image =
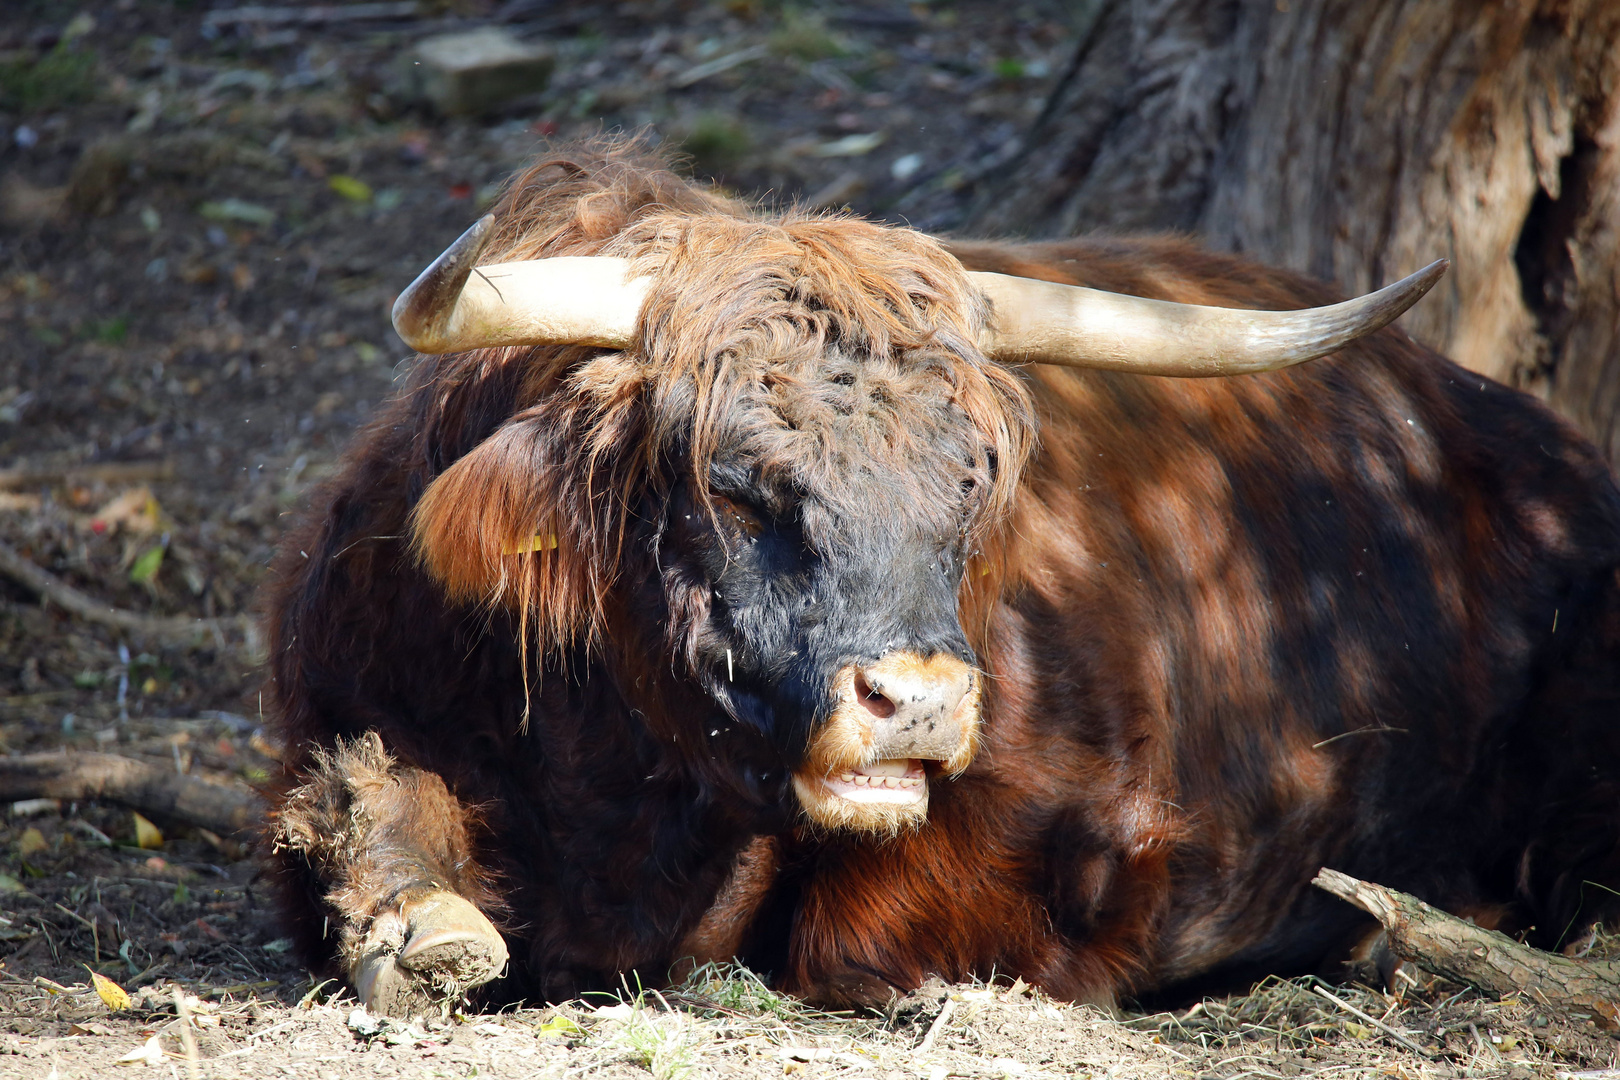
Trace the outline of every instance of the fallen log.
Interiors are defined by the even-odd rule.
[[[1600,1026],[1613,1030],[1620,1026],[1620,963],[1602,960],[1576,959],[1538,950],[1434,908],[1412,896],[1323,867],[1312,883],[1370,913],[1384,926],[1392,953],[1430,972],[1499,997],[1516,993],[1554,1009],[1589,1013]]]
[[[42,753],[0,757],[0,801],[9,802],[33,799],[112,801],[150,816],[158,816],[225,835],[243,832],[264,819],[265,802],[256,792],[214,783],[118,754],[88,753]]]

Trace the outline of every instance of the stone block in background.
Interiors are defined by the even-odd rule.
[[[427,100],[445,116],[484,113],[507,101],[545,88],[555,62],[551,50],[543,45],[527,43],[498,28],[488,27],[427,38],[418,43],[407,58],[408,75],[416,96]]]

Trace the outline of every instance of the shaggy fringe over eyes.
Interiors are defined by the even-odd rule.
[[[627,257],[655,282],[642,313],[638,346],[621,354],[571,347],[479,351],[449,359],[439,374],[440,414],[454,414],[453,397],[480,372],[516,363],[528,366],[506,421],[430,483],[414,515],[417,556],[454,598],[513,607],[543,647],[601,633],[605,600],[621,560],[630,513],[671,462],[686,462],[687,476],[706,502],[708,467],[740,416],[757,407],[775,364],[819,356],[835,345],[844,353],[925,366],[945,382],[996,461],[968,540],[982,552],[964,579],[964,617],[978,628],[1006,570],[988,548],[1000,545],[1035,428],[1029,399],[1020,377],[981,355],[976,342],[988,312],[955,259],[927,235],[853,219],[790,213],[766,217],[676,177],[635,140],[602,140],[568,161],[544,161],[517,178],[496,209],[498,227],[487,261],[593,254]]]

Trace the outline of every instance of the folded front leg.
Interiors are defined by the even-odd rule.
[[[326,907],[336,916],[341,962],[361,1001],[370,1010],[399,1017],[449,1009],[471,989],[497,976],[507,964],[507,946],[485,912],[499,910],[499,901],[473,857],[468,810],[448,790],[439,774],[397,764],[374,731],[316,754],[302,785],[289,792],[277,811],[274,834],[276,853],[303,861],[321,883]]]

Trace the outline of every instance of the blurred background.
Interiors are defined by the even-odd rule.
[[[1362,292],[1446,255],[1453,273],[1402,325],[1474,369],[1542,396],[1614,456],[1620,445],[1620,261],[1620,4],[1567,0],[1486,6],[1464,0],[1070,0],[943,0],[822,4],[781,0],[410,0],[310,6],[205,0],[7,1],[0,16],[0,751],[100,747],[237,785],[263,779],[277,749],[262,738],[252,610],[276,538],[357,427],[400,381],[411,360],[386,320],[396,292],[490,204],[507,176],[545,145],[605,130],[640,130],[686,154],[693,175],[772,203],[843,209],[936,232],[1047,238],[1094,230],[1173,230]]]

